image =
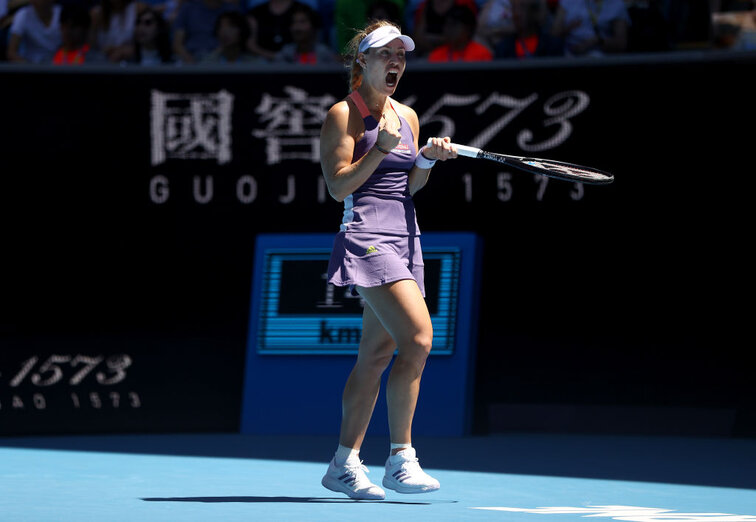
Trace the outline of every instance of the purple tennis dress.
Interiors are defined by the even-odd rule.
[[[408,175],[413,166],[417,152],[414,143],[414,137],[408,122],[396,113],[400,121],[401,141],[383,160],[366,182],[344,200],[344,213],[340,230],[335,239],[328,270],[329,282],[337,286],[350,286],[373,287],[401,280],[412,279],[416,281],[421,292],[425,297],[424,280],[424,269],[418,228],[413,200],[409,192]],[[362,114],[365,126],[365,134],[355,147],[353,162],[359,159],[375,145],[378,133],[378,122],[370,113],[362,98],[356,90],[349,95]]]

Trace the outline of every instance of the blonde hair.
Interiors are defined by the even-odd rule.
[[[385,26],[393,26],[400,29],[398,25],[388,20],[371,20],[365,28],[357,32],[347,45],[346,50],[346,63],[349,68],[349,91],[351,92],[358,89],[362,82],[362,77],[363,73],[362,68],[357,62],[357,57],[359,53],[359,46],[362,40],[369,34],[379,28]]]

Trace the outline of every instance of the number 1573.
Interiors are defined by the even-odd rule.
[[[43,387],[52,386],[67,378],[69,386],[77,386],[92,373],[97,382],[102,385],[114,385],[126,379],[126,370],[132,363],[131,358],[125,354],[111,356],[106,359],[104,355],[90,356],[78,354],[73,356],[69,355],[51,355],[41,362],[39,356],[33,356],[23,362],[20,369],[11,379],[9,383],[10,387],[18,387],[28,378],[33,385]]]

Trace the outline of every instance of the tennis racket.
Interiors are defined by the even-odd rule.
[[[612,183],[614,179],[612,174],[593,168],[559,161],[527,157],[513,156],[485,151],[478,148],[456,144],[451,144],[456,147],[458,155],[478,159],[483,159],[498,162],[520,170],[561,180],[600,185]],[[428,145],[432,144],[429,138]]]

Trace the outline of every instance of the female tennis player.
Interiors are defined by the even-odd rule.
[[[421,377],[432,343],[432,324],[424,298],[423,262],[418,228],[412,196],[425,185],[435,161],[457,157],[456,150],[449,138],[433,138],[422,150],[418,148],[419,120],[414,110],[391,98],[404,72],[406,53],[415,49],[413,40],[388,21],[372,22],[351,41],[350,95],[330,108],[321,131],[321,165],[330,194],[345,206],[342,224],[336,237],[329,265],[329,281],[338,286],[349,286],[364,299],[363,329],[356,363],[347,381],[343,396],[339,446],[322,481],[325,487],[357,499],[384,499],[386,493],[367,478],[359,453],[379,392],[381,376],[397,351],[387,383],[387,397],[391,450],[385,466],[383,486],[401,493],[418,493],[438,490],[439,482],[421,470],[411,440],[411,427],[418,396]]]

